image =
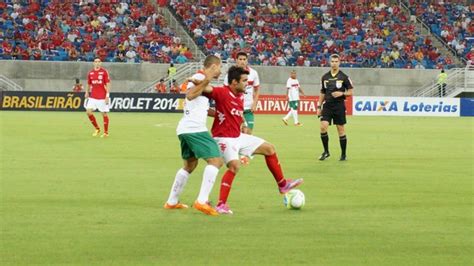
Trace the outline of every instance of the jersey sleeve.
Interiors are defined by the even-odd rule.
[[[287,89],[290,89],[291,88],[291,84],[290,79],[288,79],[286,85]]]
[[[87,81],[88,85],[92,85],[91,76],[91,72],[89,72],[87,77]]]
[[[205,79],[205,75],[204,75],[200,73],[197,73],[192,76],[192,79],[199,80],[203,80]],[[187,91],[195,87],[195,84],[191,82],[188,82],[187,85],[186,91]]]
[[[343,82],[344,82],[344,86],[347,90],[352,89],[353,89],[353,85],[351,79],[347,76],[346,76]]]
[[[214,100],[219,99],[222,93],[222,87],[213,87],[212,92],[210,93],[203,93],[204,95],[210,99]]]

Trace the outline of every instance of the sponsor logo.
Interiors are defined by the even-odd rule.
[[[225,151],[227,146],[226,145],[225,143],[219,143],[219,145],[221,152],[224,152]]]
[[[238,110],[234,108],[232,108],[230,113],[235,116],[238,116],[243,117],[243,111]]]
[[[356,101],[354,107],[356,111],[363,112],[400,112],[398,111],[407,112],[415,112],[438,113],[454,113],[458,111],[458,105],[454,104],[448,104],[440,100],[438,103],[433,103],[419,102],[415,103],[407,101]]]
[[[67,110],[73,110],[81,108],[82,99],[77,94],[70,93],[63,95],[50,96],[42,95],[4,95],[3,100],[1,105],[2,109],[31,109],[46,110],[50,109]]]

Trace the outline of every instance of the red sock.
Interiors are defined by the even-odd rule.
[[[284,187],[286,184],[286,179],[284,178],[282,170],[279,162],[276,153],[273,154],[268,156],[265,156],[265,160],[268,168],[274,177],[279,187]]]
[[[107,135],[108,131],[109,122],[109,118],[108,116],[104,116],[103,118],[104,126],[104,133],[106,133]]]
[[[93,114],[89,114],[91,115],[88,115],[89,119],[94,127],[97,129],[99,129],[99,127],[96,120],[95,116]]]
[[[236,174],[229,170],[227,170],[222,178],[220,189],[219,201],[218,204],[225,203],[226,203],[231,189],[232,183]]]

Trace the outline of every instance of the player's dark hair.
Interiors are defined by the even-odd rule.
[[[220,63],[221,59],[219,57],[212,55],[210,55],[206,57],[203,64],[205,68],[207,68],[214,64],[216,64]]]
[[[76,84],[79,84],[80,83],[80,79],[78,78],[75,79]]]
[[[245,56],[247,59],[248,57],[247,53],[243,52],[238,52],[236,58],[238,58],[240,56]]]
[[[229,68],[228,73],[228,82],[229,86],[231,84],[233,80],[236,80],[238,82],[240,82],[242,74],[243,75],[249,75],[249,71],[237,66],[233,66]]]

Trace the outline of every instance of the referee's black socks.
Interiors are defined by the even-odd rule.
[[[328,134],[326,131],[325,133],[321,133],[321,139],[323,144],[324,150],[325,153],[329,153],[328,146],[329,139]]]
[[[345,134],[344,136],[340,136],[339,138],[341,150],[341,155],[346,155],[347,138]]]

